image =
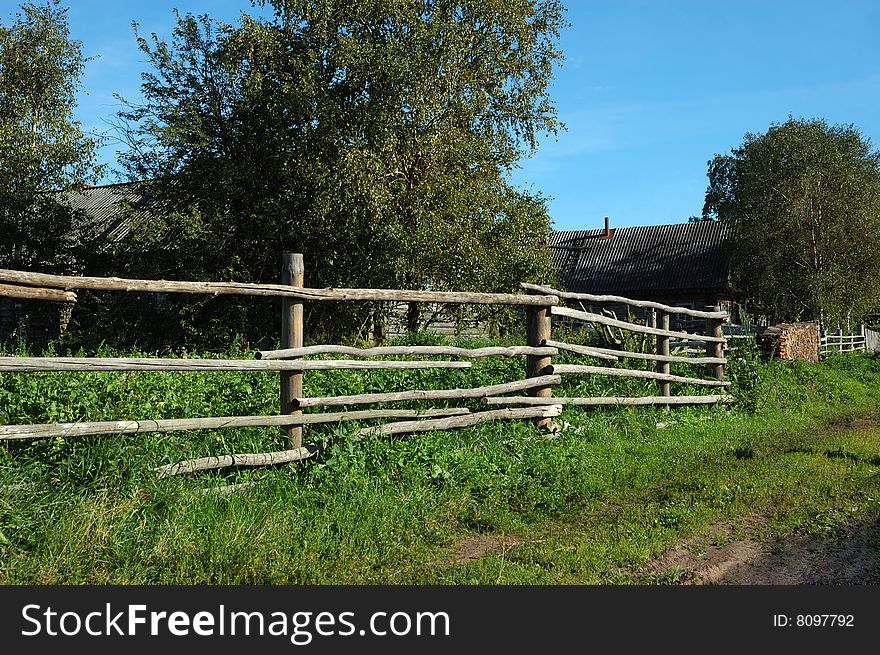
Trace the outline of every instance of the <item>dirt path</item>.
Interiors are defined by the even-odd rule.
[[[731,538],[735,531],[730,525],[715,525],[706,532],[715,545],[705,545],[706,537],[695,539],[668,551],[649,564],[645,571],[649,576],[676,577],[679,584],[810,585],[849,585],[880,584],[880,520],[874,519],[850,523],[822,539],[799,534],[769,543],[762,543],[752,536],[764,521],[754,517],[736,532],[745,534],[738,538]]]

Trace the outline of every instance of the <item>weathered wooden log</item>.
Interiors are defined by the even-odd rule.
[[[488,405],[543,405],[557,402],[562,405],[602,406],[607,405],[674,405],[707,404],[730,402],[733,397],[729,395],[707,395],[703,396],[672,396],[620,397],[554,397],[550,399],[538,398],[525,396],[513,397],[500,396],[483,398],[481,402]]]
[[[246,295],[288,297],[311,301],[382,301],[466,304],[490,304],[544,306],[556,305],[559,301],[557,297],[522,294],[375,289],[297,288],[279,284],[204,282],[153,280],[92,277],[61,276],[0,269],[0,282],[63,289],[81,289],[136,292],[179,293],[218,295]]]
[[[562,410],[561,405],[548,405],[542,407],[515,409],[492,410],[444,419],[399,422],[359,429],[355,434],[356,438],[451,429],[466,427],[492,420],[498,420],[532,418],[551,418],[560,415]]]
[[[255,355],[259,359],[282,359],[290,357],[299,357],[323,354],[341,354],[350,356],[369,357],[377,356],[440,355],[446,355],[458,357],[475,358],[494,356],[510,357],[524,355],[550,356],[558,353],[554,347],[537,347],[523,346],[501,347],[487,347],[471,349],[447,346],[390,346],[361,349],[353,347],[337,345],[316,345],[307,347],[260,351]]]
[[[597,348],[574,344],[570,344],[551,340],[545,340],[545,343],[558,349],[596,358],[611,361],[618,361],[618,356],[611,354],[617,352],[610,349]]]
[[[440,368],[470,368],[472,363],[468,362],[434,360],[428,361],[387,360],[232,360],[210,359],[134,358],[81,358],[59,357],[0,357],[0,371],[13,372],[104,371],[282,371],[361,369],[417,369]]]
[[[658,353],[661,359],[657,360],[656,371],[662,375],[668,375],[670,372],[670,364],[665,359],[670,356],[670,341],[669,336],[664,335],[657,337],[657,341]],[[661,312],[659,316],[660,322],[660,329],[664,331],[668,331],[670,327],[670,316],[668,312]],[[671,390],[669,380],[663,380],[660,385],[662,397],[671,397]]]
[[[723,338],[723,321],[719,319],[707,319],[706,331],[708,335],[713,335],[716,339],[715,343],[709,342],[706,343],[706,358],[720,359],[723,358],[724,348],[724,341],[717,342],[718,337]],[[716,380],[723,381],[724,377],[724,364],[716,362],[708,365],[709,372]]]
[[[364,420],[380,418],[430,418],[442,416],[469,414],[468,408],[442,408],[422,410],[398,409],[364,410],[345,412],[266,416],[239,416],[180,419],[138,420],[19,425],[0,425],[0,440],[13,440],[58,437],[77,437],[93,435],[148,433],[211,429],[305,425],[336,422],[347,420]]]
[[[557,375],[546,375],[538,377],[507,383],[471,388],[443,390],[414,390],[397,392],[370,393],[357,395],[305,398],[298,399],[297,403],[299,407],[332,406],[368,404],[383,402],[418,400],[442,400],[472,398],[515,392],[560,383],[562,378]]]
[[[263,466],[300,461],[312,457],[318,451],[313,447],[302,447],[294,449],[263,453],[214,456],[182,461],[172,464],[155,468],[158,479],[199,471],[238,466]]]
[[[300,348],[304,345],[303,305],[290,298],[281,298],[281,344],[283,348]],[[294,407],[294,399],[303,395],[303,372],[299,371],[284,371],[280,373],[280,414],[298,414],[302,412]],[[302,254],[285,253],[282,257],[282,285],[300,287],[304,287],[304,263]],[[291,426],[286,429],[289,447],[293,449],[302,447],[302,426]]]
[[[547,345],[551,345],[561,350],[565,350],[588,356],[616,361],[621,358],[697,365],[708,364],[723,364],[727,362],[727,358],[701,357],[686,357],[616,350],[605,348],[564,343],[553,341],[547,341]]]
[[[552,338],[552,317],[545,307],[531,307],[526,309],[527,333],[527,344],[534,347],[542,346],[547,340]],[[531,356],[526,357],[526,378],[534,378],[543,375],[545,370],[552,364],[552,358],[548,356]],[[528,390],[529,396],[548,398],[552,396],[552,384],[539,387],[533,387]],[[550,431],[558,431],[558,427],[553,423],[552,419],[545,417],[535,418],[534,424],[537,428]]]
[[[559,374],[594,374],[612,376],[640,378],[707,386],[730,386],[729,382],[701,379],[661,373],[649,371],[580,365],[552,365],[552,373]]]
[[[54,288],[40,288],[18,285],[0,284],[0,297],[5,297],[21,299],[27,299],[71,303],[76,302],[77,298],[75,293]]]
[[[549,295],[554,295],[562,298],[576,300],[583,300],[596,303],[619,303],[637,307],[657,309],[669,313],[687,315],[702,318],[713,318],[725,320],[729,317],[726,311],[704,311],[681,307],[671,306],[652,301],[636,300],[624,297],[612,295],[602,295],[583,293],[566,292],[546,286],[527,283],[519,283],[523,289]]]
[[[633,332],[663,336],[687,338],[697,336],[684,332],[658,329],[610,318],[602,315],[559,306],[550,307],[551,314],[563,316],[585,321],[618,327]],[[725,338],[706,335],[699,335],[700,340],[707,341],[717,341],[724,342]]]

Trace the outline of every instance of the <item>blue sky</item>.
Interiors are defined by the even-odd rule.
[[[558,70],[551,92],[567,131],[545,142],[514,176],[515,183],[546,194],[556,229],[597,229],[608,215],[614,227],[682,222],[701,212],[705,192],[707,160],[740,144],[746,132],[761,132],[790,115],[853,124],[878,147],[880,141],[880,3],[876,0],[779,0],[714,2],[682,0],[569,0],[567,17],[571,25],[560,42],[567,59]],[[119,108],[113,93],[137,99],[144,59],[136,47],[130,21],[138,21],[142,31],[168,36],[174,24],[172,8],[234,21],[242,9],[252,11],[247,0],[138,1],[68,0],[71,35],[82,42],[85,54],[96,58],[85,67],[77,117],[88,129],[107,130],[106,122]],[[18,2],[0,0],[4,22],[17,8]],[[114,166],[116,146],[110,143],[102,152],[103,160]]]

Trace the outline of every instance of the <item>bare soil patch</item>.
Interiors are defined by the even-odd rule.
[[[859,585],[880,583],[880,521],[876,518],[853,521],[822,538],[796,533],[787,538],[764,543],[755,537],[755,529],[765,522],[756,516],[737,532],[745,532],[743,536],[733,537],[735,531],[730,524],[713,525],[706,533],[664,553],[648,565],[644,572],[651,576],[675,576],[678,584],[809,585]],[[705,546],[709,538],[714,543]]]
[[[436,563],[447,565],[466,562],[470,560],[478,559],[490,553],[503,554],[520,543],[520,539],[512,535],[472,535],[463,538],[457,543],[452,554]]]
[[[876,427],[880,424],[880,420],[873,418],[860,418],[836,422],[831,424],[831,427],[835,430],[842,431],[866,429]]]

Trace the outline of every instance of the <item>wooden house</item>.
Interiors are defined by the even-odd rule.
[[[711,221],[676,224],[613,228],[606,217],[604,229],[555,231],[549,244],[561,287],[572,292],[622,296],[695,309],[718,306],[731,311],[733,298],[730,282],[730,260],[727,225]],[[704,328],[682,315],[671,315],[673,329],[692,331]],[[627,309],[623,306],[603,305],[625,317]]]

